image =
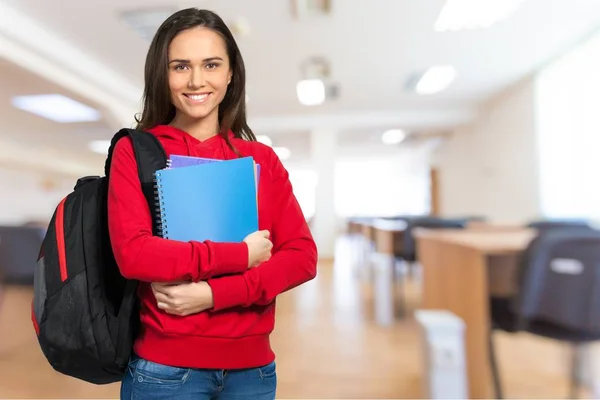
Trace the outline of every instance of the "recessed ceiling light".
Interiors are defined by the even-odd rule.
[[[60,94],[46,94],[42,95],[18,96],[12,99],[13,106],[17,108],[60,123],[87,122],[100,120],[101,114],[96,110],[88,106]]]
[[[160,26],[167,18],[173,14],[176,10],[171,8],[148,8],[146,9],[139,9],[127,11],[121,14],[121,19],[143,38],[148,41],[151,41]]]
[[[257,135],[256,137],[258,142],[262,143],[268,146],[272,146],[272,141],[269,136],[263,135]]]
[[[309,106],[313,106],[323,104],[326,98],[325,86],[324,82],[320,79],[305,79],[307,80],[302,80],[297,83],[297,96],[299,101],[302,105]]]
[[[423,75],[418,82],[415,89],[417,93],[422,95],[438,93],[448,88],[457,75],[455,68],[450,65],[441,65],[429,68]]]
[[[524,0],[447,0],[440,13],[434,25],[434,29],[439,32],[464,30],[482,28],[488,28],[496,23],[506,19],[517,10],[517,9]]]
[[[331,4],[331,0],[293,0],[293,11],[296,18],[303,18],[317,16],[325,16],[330,14],[332,6]]]
[[[383,133],[381,139],[384,144],[389,144],[389,145],[401,143],[406,137],[406,133],[403,130],[399,129],[390,129],[392,130],[388,130]]]
[[[273,149],[274,151],[281,160],[285,160],[290,158],[291,154],[291,151],[286,147],[274,147]]]
[[[94,140],[89,143],[88,146],[89,149],[95,152],[103,155],[107,155],[110,147],[111,141],[109,140]]]

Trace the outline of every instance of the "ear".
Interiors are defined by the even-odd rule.
[[[227,85],[229,85],[231,81],[232,78],[232,74],[231,69],[228,74],[228,78]]]

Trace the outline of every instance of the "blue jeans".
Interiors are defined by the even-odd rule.
[[[121,400],[128,400],[176,399],[185,400],[191,399],[200,400],[275,400],[277,382],[275,362],[262,367],[237,370],[198,369],[173,367],[155,363],[138,357],[132,357],[127,372],[123,378],[121,386]]]

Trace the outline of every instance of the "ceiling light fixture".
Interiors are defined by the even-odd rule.
[[[45,94],[41,95],[35,95],[19,96],[12,98],[12,105],[17,108],[60,123],[91,122],[100,120],[101,116],[100,112],[86,105],[65,96],[58,94]]]
[[[334,99],[339,96],[339,88],[337,83],[331,81],[331,70],[328,59],[322,57],[310,57],[303,61],[300,67],[302,79],[296,84],[296,91],[298,100],[302,105],[309,106],[315,106],[323,104],[325,101]]]
[[[295,17],[301,19],[309,17],[323,16],[330,15],[332,6],[331,4],[332,0],[292,0],[292,7],[293,13]]]
[[[442,65],[438,66],[435,66],[428,69],[419,80],[415,88],[416,92],[421,95],[425,95],[437,93],[447,89],[456,77],[457,73],[455,68],[450,65]]]
[[[524,0],[447,0],[442,9],[435,23],[434,28],[437,32],[466,30],[482,28],[488,28],[496,23],[506,19],[515,12]]]
[[[306,79],[298,82],[296,87],[297,95],[299,101],[302,105],[309,106],[313,106],[320,105],[324,103],[326,99],[325,85],[322,79]]]
[[[126,11],[121,14],[121,19],[128,25],[146,41],[151,41],[159,27],[167,18],[173,14],[176,10],[171,8],[148,8],[146,9],[139,9]]]
[[[398,144],[402,142],[406,137],[406,132],[400,129],[391,129],[386,131],[382,134],[382,135],[381,139],[384,144],[391,145]]]

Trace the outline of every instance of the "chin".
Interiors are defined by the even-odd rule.
[[[202,119],[210,115],[213,110],[190,110],[186,108],[183,108],[178,110],[178,112],[186,116],[187,118],[195,120],[196,119]]]
[[[210,112],[186,112],[185,114],[188,118],[193,119],[201,119],[206,118],[209,114],[210,116]]]

